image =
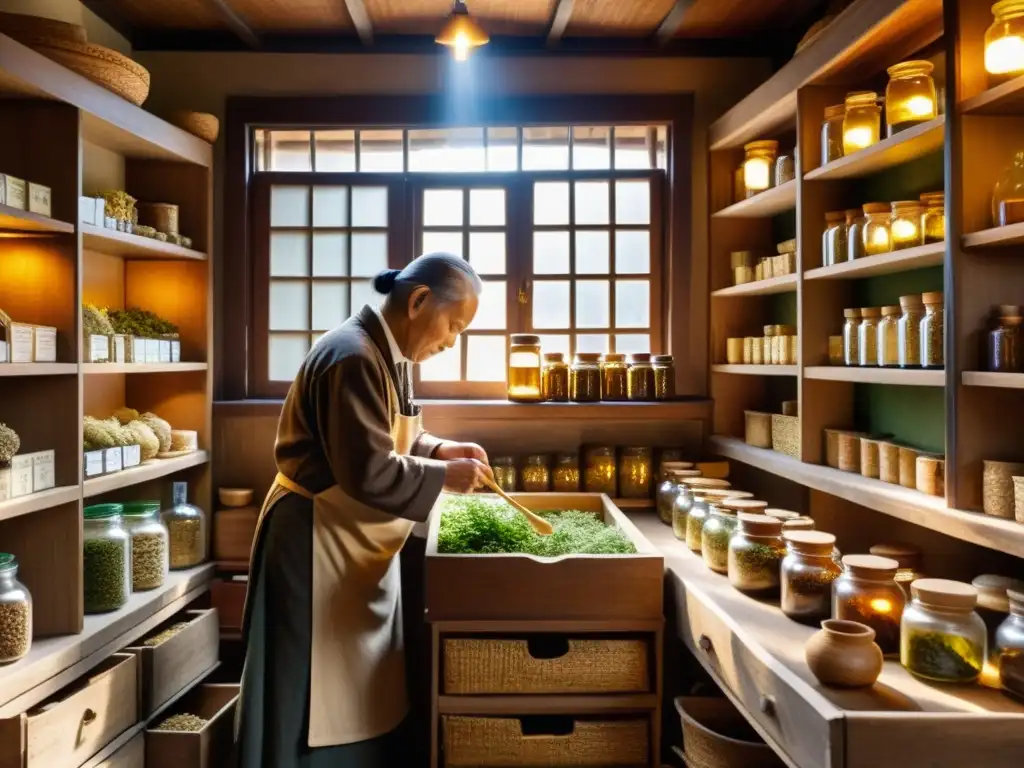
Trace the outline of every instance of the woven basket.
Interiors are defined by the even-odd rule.
[[[695,697],[680,697],[675,700],[675,705],[682,722],[684,758],[689,768],[775,768],[783,765],[771,749],[761,740],[743,717],[727,699]]]
[[[768,413],[752,411],[745,411],[745,442],[749,445],[761,448],[772,448],[771,432],[772,414]]]
[[[787,416],[780,414],[772,414],[771,425],[771,431],[772,449],[798,459],[800,455],[800,426],[799,417]]]
[[[650,757],[649,724],[648,719],[630,719],[603,721],[593,720],[574,720],[572,731],[565,735],[524,735],[520,719],[446,716],[443,725],[444,766],[472,766],[476,768],[522,766],[526,768],[542,768],[550,766],[612,766],[633,767],[648,766]]]
[[[863,433],[853,431],[844,429],[838,429],[824,428],[825,438],[825,448],[826,462],[827,466],[838,469],[840,466],[840,441],[842,436],[852,436],[858,440]]]
[[[140,202],[136,205],[139,215],[139,223],[153,228],[169,235],[179,235],[179,206],[167,203],[148,203]]]
[[[880,478],[880,446],[886,438],[882,437],[869,437],[865,436],[860,438],[860,474],[865,477],[874,478]]]
[[[944,481],[945,467],[944,457],[940,455],[920,454],[916,460],[916,490],[932,496],[944,497],[945,493]]]
[[[537,658],[530,642],[524,639],[480,639],[468,638],[448,639],[444,640],[444,693],[449,694],[545,694],[574,693],[579,694],[646,692],[650,690],[647,644],[642,640],[569,639],[564,642],[561,637],[551,636],[559,647],[553,649],[558,656],[554,658]]]
[[[860,443],[863,433],[855,432],[839,432],[837,436],[837,468],[842,471],[860,473]]]
[[[87,43],[87,36],[86,29],[79,25],[47,18],[23,14],[0,12],[0,32],[24,44],[29,46],[42,41],[57,39],[81,43]]]
[[[150,86],[150,73],[143,66],[115,51],[99,45],[50,37],[33,44],[34,48],[44,55],[137,105],[141,105],[148,97]]]
[[[1016,522],[1024,523],[1024,476],[1014,476],[1013,480],[1015,500],[1015,505],[1014,509],[1015,515]]]
[[[921,452],[916,449],[905,446],[899,446],[899,484],[904,487],[915,489],[917,488],[917,460]]]
[[[219,119],[213,114],[183,110],[179,110],[169,114],[169,122],[210,144],[215,142],[219,133]]]
[[[985,460],[983,464],[983,509],[986,514],[1006,519],[1013,519],[1015,512],[1015,497],[1013,476],[1024,476],[1024,464]]]
[[[899,484],[900,480],[899,445],[890,441],[884,441],[879,444],[879,480],[893,484]]]

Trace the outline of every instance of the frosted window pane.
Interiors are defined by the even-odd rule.
[[[646,274],[650,272],[650,231],[617,230],[616,235],[616,271],[621,274]]]
[[[310,131],[283,131],[275,130],[270,132],[271,138],[271,150],[270,171],[311,171]]]
[[[450,253],[464,258],[463,249],[463,233],[459,231],[424,231],[422,237],[422,250],[424,254],[440,252]]]
[[[577,274],[608,274],[610,265],[610,240],[608,231],[579,231],[575,232],[576,244],[575,269]]]
[[[458,339],[452,348],[444,351],[419,364],[419,368],[421,381],[460,381],[461,357],[461,339]]]
[[[271,187],[271,226],[308,226],[310,222],[309,215],[309,188],[304,186],[276,186]]]
[[[595,353],[599,353],[603,354],[609,352],[609,338],[607,334],[576,334],[576,352]]]
[[[544,231],[534,233],[533,270],[535,274],[568,274],[570,265],[569,252],[570,251],[569,232],[565,231]]]
[[[609,223],[609,208],[610,202],[608,181],[595,181],[593,182],[576,182],[575,187],[575,224],[580,225],[586,225],[605,224]]]
[[[387,234],[381,233],[364,233],[354,232],[352,236],[351,252],[352,258],[351,272],[353,276],[359,276],[372,277],[388,267],[388,249]]]
[[[355,130],[326,130],[315,132],[316,151],[315,156],[316,172],[355,172]]]
[[[616,281],[616,328],[645,328],[650,326],[650,291],[649,282],[645,280]]]
[[[279,335],[271,334],[269,339],[268,356],[268,373],[270,381],[291,381],[295,378],[310,347],[310,339],[304,336],[292,335]]]
[[[404,168],[404,157],[402,135],[402,130],[362,130],[360,134],[360,172],[401,172]]]
[[[576,327],[581,328],[606,328],[610,326],[610,314],[609,299],[610,293],[609,282],[605,280],[579,280],[575,282],[576,292]]]
[[[539,225],[569,225],[569,187],[568,182],[541,182],[534,185],[534,224]]]
[[[518,171],[518,141],[516,128],[497,127],[488,129],[487,138],[487,170],[492,171]]]
[[[426,189],[424,193],[423,225],[428,227],[449,226],[462,226],[464,221],[463,204],[463,191],[459,189]]]
[[[271,330],[310,330],[309,325],[309,283],[302,281],[271,281],[270,288],[269,324]]]
[[[348,188],[339,186],[330,187],[326,186],[313,187],[313,227],[342,227],[348,225]]]
[[[523,132],[523,170],[567,170],[569,166],[569,127],[524,127]]]
[[[667,126],[660,126],[657,128],[656,151],[656,163],[658,168],[662,170],[667,170],[668,154],[668,147]]]
[[[485,160],[482,128],[445,128],[409,130],[409,170],[416,172],[470,172],[483,171],[485,167]]]
[[[379,306],[382,297],[373,289],[371,281],[356,280],[351,282],[350,286],[351,290],[351,298],[349,307],[351,315],[361,310],[364,305]]]
[[[470,226],[505,226],[505,189],[475,189],[470,191]]]
[[[616,223],[621,224],[650,224],[650,188],[648,180],[640,181],[616,181]]]
[[[615,338],[616,352],[625,354],[642,353],[650,353],[650,336],[647,334],[618,334]]]
[[[649,169],[651,165],[650,149],[648,140],[649,130],[647,126],[615,126],[615,169]]]
[[[348,268],[348,235],[341,233],[316,233],[313,237],[313,275],[319,277],[329,277],[346,276]]]
[[[573,128],[573,169],[610,169],[610,128],[606,127],[577,126]]]
[[[506,235],[502,232],[470,233],[470,263],[479,275],[493,275],[506,274]]]
[[[485,336],[471,335],[466,338],[468,343],[467,362],[467,380],[474,381],[495,381],[504,382],[506,378],[506,338],[502,336]]]
[[[272,232],[270,238],[270,275],[275,276],[309,276],[309,235],[304,232]]]
[[[539,329],[557,329],[568,328],[570,324],[570,293],[570,281],[534,281],[532,303],[533,327]]]
[[[386,227],[388,223],[388,187],[352,187],[352,227]]]
[[[484,281],[476,315],[469,328],[475,330],[500,330],[506,328],[506,313],[507,283],[503,281]]]
[[[567,335],[556,335],[549,334],[545,335],[541,335],[541,346],[542,354],[559,352],[563,353],[567,362],[571,361],[570,342],[570,337]]]
[[[313,330],[326,331],[332,329],[344,322],[349,316],[349,288],[346,282],[315,282],[312,287],[313,325]]]

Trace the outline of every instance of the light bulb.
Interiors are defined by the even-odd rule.
[[[468,60],[470,45],[470,40],[464,33],[460,32],[456,36],[453,43],[454,60],[462,62]]]

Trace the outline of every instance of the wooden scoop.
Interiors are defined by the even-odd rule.
[[[486,476],[484,481],[488,488],[494,492],[515,509],[527,518],[528,521],[535,532],[541,535],[550,535],[554,532],[551,523],[534,513],[512,498],[495,482]]]

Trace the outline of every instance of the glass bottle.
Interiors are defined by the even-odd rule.
[[[843,220],[839,225],[841,245],[835,254],[833,263],[840,263],[851,260],[857,255],[851,252],[850,241],[851,233],[856,234],[856,223],[861,217],[861,209],[849,209],[842,212]]]
[[[779,142],[772,140],[762,140],[749,143],[744,146],[745,158],[743,166],[744,172],[744,185],[747,199],[774,186],[774,167],[777,156]]]
[[[673,528],[677,538],[685,541],[691,550],[700,552],[703,521],[707,518],[709,504],[713,499],[718,500],[722,498],[721,492],[729,489],[730,485],[728,481],[700,477],[702,478],[681,478],[680,482],[683,487],[673,506]]]
[[[946,236],[945,231],[945,205],[944,192],[922,193],[920,200],[924,207],[921,222],[921,228],[923,235],[923,240],[925,244],[944,242]]]
[[[702,474],[699,470],[695,470],[692,462],[683,461],[675,456],[682,456],[682,452],[674,449],[667,449],[662,453],[658,467],[658,481],[662,482],[668,479],[678,471],[684,470],[693,472],[686,476],[699,476]]]
[[[601,394],[601,399],[605,401],[626,401],[628,397],[628,366],[625,355],[620,353],[610,353],[604,355],[600,365],[602,383]]]
[[[923,558],[921,550],[913,545],[901,543],[884,543],[871,546],[868,551],[872,555],[891,559],[898,563],[898,569],[894,577],[896,582],[902,588],[908,600],[910,596],[910,584],[922,576],[921,569]]]
[[[816,626],[831,616],[832,583],[843,571],[833,557],[836,539],[831,533],[813,531],[784,531],[783,538],[787,547],[787,553],[782,562],[780,571],[781,593],[781,608],[784,614],[795,621]]]
[[[866,222],[866,217],[862,208],[846,210],[846,238],[847,248],[846,261],[852,261],[858,258],[862,258],[866,255],[864,243],[864,230]]]
[[[513,334],[510,338],[507,396],[510,401],[528,403],[538,402],[542,401],[541,378],[541,349],[539,336],[530,334]]]
[[[791,155],[781,155],[776,158],[774,173],[775,187],[795,179],[795,170],[794,157]]]
[[[1020,335],[1020,328],[1022,321],[1022,316],[1003,316],[998,318],[995,328],[988,333],[988,344],[987,367],[989,371],[994,372],[1021,373],[1024,369],[1024,360],[1022,354]],[[1019,312],[1019,306],[1013,309]]]
[[[633,401],[650,401],[655,399],[654,370],[651,360],[652,356],[648,353],[637,353],[631,355],[627,378],[628,400]]]
[[[656,495],[656,505],[660,520],[667,525],[671,525],[673,517],[673,506],[676,499],[685,487],[680,481],[685,477],[698,477],[701,473],[697,470],[690,470],[680,469],[678,470],[668,470],[668,476],[659,485]]]
[[[86,614],[102,613],[117,610],[127,603],[131,593],[131,538],[122,521],[123,508],[122,504],[98,504],[84,508],[83,539],[83,567],[84,609]]]
[[[925,368],[944,368],[944,317],[943,292],[929,292],[922,295],[925,313],[920,325],[920,345],[921,365]]]
[[[543,354],[544,364],[542,371],[542,386],[543,400],[551,402],[567,402],[569,398],[569,367],[564,358],[564,354],[560,352]]]
[[[186,482],[174,482],[172,486],[172,506],[161,513],[169,532],[170,542],[170,568],[174,570],[193,567],[205,561],[207,550],[207,528],[205,515],[201,509],[187,502],[187,494],[188,490]]]
[[[861,319],[858,329],[858,364],[863,367],[875,367],[878,362],[878,330],[881,314],[880,308],[874,307],[866,307],[860,309]]]
[[[576,454],[557,454],[552,474],[552,491],[560,493],[580,492],[579,458]]]
[[[617,473],[615,448],[606,446],[597,446],[586,449],[585,458],[584,489],[589,493],[602,493],[612,497],[616,497],[617,487]]]
[[[733,587],[746,594],[756,597],[771,597],[777,594],[780,586],[780,565],[785,553],[785,546],[781,537],[782,521],[763,515],[740,513],[737,529],[730,539],[728,550],[728,578]]]
[[[131,536],[132,585],[134,592],[157,588],[163,584],[167,576],[169,568],[169,539],[168,530],[160,518],[160,501],[139,501],[124,503],[124,523]]]
[[[846,219],[845,211],[830,211],[825,214],[826,223],[822,243],[822,266],[831,266],[844,259],[847,248],[845,239],[846,233],[845,219]],[[844,254],[843,259],[839,258],[839,254]]]
[[[703,523],[701,537],[701,554],[706,566],[714,572],[726,574],[728,569],[728,548],[729,540],[738,525],[737,512],[719,504],[710,508],[710,513]]]
[[[517,490],[517,473],[514,458],[510,456],[498,456],[491,459],[491,464],[496,484],[508,494]]]
[[[902,313],[898,323],[898,347],[899,367],[904,368],[916,368],[921,366],[921,352],[920,325],[924,315],[924,308],[921,295],[908,295],[899,297]]]
[[[869,256],[887,253],[892,251],[891,234],[891,211],[890,206],[884,203],[870,203],[863,206],[866,221],[863,231],[863,239],[865,255]]]
[[[26,656],[30,650],[32,639],[32,601],[30,593],[24,585],[17,580],[18,563],[14,555],[7,553],[0,553],[0,664],[7,664],[18,660]]]
[[[521,482],[523,491],[530,493],[541,493],[550,491],[550,473],[549,460],[546,455],[531,455],[526,458],[521,474]]]
[[[884,654],[892,655],[898,654],[900,649],[900,621],[906,600],[904,593],[894,579],[899,566],[895,560],[871,555],[847,555],[842,558],[843,572],[833,583],[832,604],[832,618],[856,621],[870,626],[876,633],[876,642]]]
[[[955,581],[929,578],[916,580],[911,586],[912,602],[902,613],[901,630],[901,664],[915,676],[939,682],[954,683],[967,683],[977,681],[986,660],[987,631],[983,621],[974,609],[977,602],[977,591],[970,585]]]
[[[889,136],[914,125],[934,119],[937,115],[937,92],[932,74],[934,67],[930,61],[922,60],[901,62],[888,68],[889,79],[885,94],[886,121]]]
[[[845,113],[845,104],[827,106],[825,110],[821,133],[821,166],[843,157],[843,124]]]
[[[1010,613],[996,631],[993,655],[998,666],[1000,681],[1003,689],[1019,697],[1024,697],[1024,593],[1011,590],[1008,594],[1009,599]]]
[[[1014,154],[1011,162],[1000,175],[995,185],[992,200],[992,227],[1005,226],[1024,221],[1024,151],[1019,151]]]
[[[651,497],[653,474],[653,450],[648,447],[627,447],[622,449],[619,467],[619,493],[621,498],[636,499],[647,499]]]
[[[674,359],[672,355],[653,355],[654,387],[655,399],[659,401],[667,401],[675,398],[676,392]]]
[[[921,224],[924,213],[924,206],[918,201],[898,201],[891,204],[892,216],[890,226],[891,243],[893,251],[923,245],[923,235]]]
[[[899,318],[902,313],[901,307],[893,305],[881,307],[881,319],[878,324],[877,331],[877,365],[883,367],[899,367],[899,348],[898,325]]]
[[[878,98],[876,92],[855,92],[847,95],[845,101],[845,109],[843,127],[843,138],[844,156],[848,156],[858,151],[876,144],[880,139],[881,108],[878,104]]]
[[[577,353],[570,371],[569,397],[573,402],[598,402],[601,398],[601,388],[600,353]]]
[[[997,84],[1024,73],[1024,0],[1001,0],[992,5],[991,9],[994,20],[984,34],[984,64],[986,72],[990,75],[990,85]]]
[[[854,366],[859,365],[859,332],[858,330],[861,318],[861,310],[858,308],[846,308],[844,312],[845,321],[843,331],[844,363],[848,366]]]

